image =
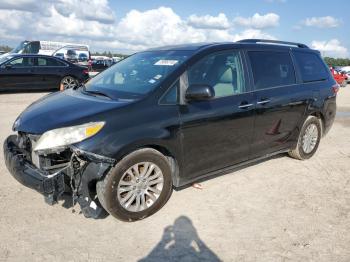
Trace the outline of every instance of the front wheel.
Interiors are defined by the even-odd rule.
[[[135,151],[122,159],[106,176],[103,180],[98,182],[96,186],[97,194],[100,202],[107,212],[119,219],[125,221],[133,221],[145,218],[157,212],[167,201],[170,197],[172,190],[171,168],[168,159],[158,151],[150,148],[146,148]]]
[[[64,77],[63,77],[60,83],[60,91],[61,91],[71,88],[75,88],[78,84],[78,82],[74,77],[70,76],[66,76]]]
[[[299,135],[298,142],[295,148],[289,152],[289,155],[294,158],[301,160],[309,159],[314,155],[319,145],[321,137],[322,132],[320,120],[316,117],[312,116],[309,116],[304,123],[304,124]]]

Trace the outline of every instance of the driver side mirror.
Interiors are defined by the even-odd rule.
[[[12,65],[8,63],[7,65],[6,63],[5,67],[4,65],[5,69],[11,69],[12,67]]]
[[[208,100],[214,97],[215,96],[215,92],[213,88],[211,86],[207,85],[190,85],[186,91],[185,96],[186,100],[190,101],[193,100]]]

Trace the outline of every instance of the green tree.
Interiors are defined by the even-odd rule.
[[[6,45],[0,45],[0,51],[8,52],[12,50],[13,48],[10,47]]]
[[[325,63],[329,66],[350,66],[350,59],[344,58],[336,58],[328,57],[324,57],[324,59]]]

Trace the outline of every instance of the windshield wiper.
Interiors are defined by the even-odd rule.
[[[84,93],[86,93],[97,96],[102,96],[106,97],[110,99],[114,99],[112,97],[105,93],[97,90],[88,90],[86,89],[86,85],[83,83],[82,83],[75,88],[80,88],[82,89]]]
[[[105,93],[97,90],[88,90],[85,88],[84,87],[84,92],[87,93],[97,96],[101,96],[106,97],[110,99],[112,99],[112,97]]]

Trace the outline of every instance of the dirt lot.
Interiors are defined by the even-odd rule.
[[[308,161],[297,161],[283,155],[227,175],[203,182],[203,190],[188,188],[174,193],[171,199],[161,211],[146,220],[133,223],[124,223],[109,217],[99,220],[86,219],[80,214],[64,207],[63,202],[51,207],[44,203],[42,196],[33,191],[22,186],[12,178],[4,166],[3,153],[0,153],[0,261],[160,261],[165,260],[178,261],[218,261],[350,261],[350,85],[340,90],[338,98],[338,112],[336,121],[330,133],[322,140],[317,155]],[[0,95],[0,143],[11,133],[11,125],[19,113],[28,105],[44,94],[32,93],[30,94],[12,94]]]

